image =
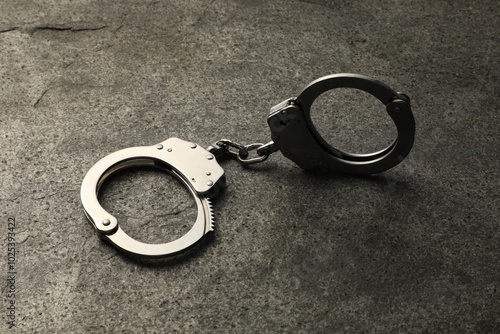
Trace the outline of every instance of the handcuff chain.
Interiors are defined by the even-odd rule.
[[[232,158],[237,159],[241,163],[245,165],[254,164],[266,161],[270,154],[276,151],[274,148],[274,142],[270,142],[266,144],[260,143],[255,143],[244,145],[228,139],[221,139],[214,144],[210,146],[207,150],[213,154],[217,157],[221,156],[223,154]],[[256,151],[256,156],[250,157],[250,152]]]

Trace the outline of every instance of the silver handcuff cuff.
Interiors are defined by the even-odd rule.
[[[243,145],[223,138],[205,149],[194,143],[175,138],[170,138],[156,145],[151,146],[127,148],[108,155],[96,163],[85,176],[81,188],[81,200],[86,215],[101,238],[106,239],[123,251],[130,254],[145,257],[165,257],[177,254],[194,246],[213,230],[214,216],[210,199],[215,197],[226,185],[225,173],[216,160],[223,155],[235,158],[245,165],[264,161],[274,152],[281,151],[283,155],[305,170],[322,169],[351,174],[372,174],[382,172],[399,164],[409,153],[413,145],[415,133],[415,123],[408,96],[395,91],[383,83],[366,76],[351,74],[336,74],[320,78],[312,82],[295,98],[288,99],[271,108],[267,121],[271,131],[271,141],[266,144],[258,143]],[[110,176],[126,168],[147,166],[158,168],[169,173],[179,180],[190,192],[197,204],[197,216],[194,224],[188,232],[178,239],[170,242],[158,244],[149,244],[138,241],[126,234],[120,227],[116,218],[105,210],[98,201],[99,189]],[[374,96],[384,104],[397,129],[397,138],[393,143],[383,150],[369,154],[358,154],[346,153],[334,148],[323,139],[314,126],[311,119],[310,110],[315,99],[323,93],[334,88],[351,88],[364,91]]]

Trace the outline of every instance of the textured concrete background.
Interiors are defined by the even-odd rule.
[[[499,36],[500,6],[498,1],[257,1],[244,0],[132,1],[52,0],[36,1],[0,1],[0,155],[1,271],[7,277],[7,221],[16,220],[16,328],[8,329],[4,310],[0,332],[39,333],[361,333],[417,332],[422,333],[500,333],[499,125]],[[410,157],[397,167],[374,177],[355,177],[304,172],[278,153],[258,167],[244,168],[231,161],[223,163],[230,187],[214,203],[217,221],[215,234],[188,256],[169,261],[143,262],[131,259],[99,240],[84,216],[79,197],[79,186],[87,170],[101,157],[125,147],[155,144],[173,135],[206,146],[224,136],[245,143],[270,139],[265,119],[271,106],[298,93],[307,83],[325,74],[352,72],[372,76],[411,96],[417,125],[417,139]],[[154,171],[134,170],[114,178],[103,191],[102,203],[119,218],[125,230],[142,241],[161,242],[180,235],[188,229],[194,212],[188,193],[169,177]],[[383,107],[361,94],[331,94],[323,105],[336,104],[313,114],[320,129],[342,147],[363,151],[384,143],[394,132]],[[7,308],[9,284],[4,279],[2,310]]]

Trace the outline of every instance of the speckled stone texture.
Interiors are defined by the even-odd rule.
[[[2,298],[1,333],[500,333],[499,108],[500,4],[497,0],[473,1],[252,1],[248,0],[106,1],[84,0],[2,1],[0,5],[0,185]],[[79,186],[86,172],[100,157],[129,146],[152,145],[174,136],[206,146],[223,137],[244,143],[269,141],[266,117],[270,107],[298,93],[309,82],[323,75],[346,72],[359,73],[377,78],[411,97],[417,126],[416,144],[407,161],[377,176],[357,177],[303,171],[277,152],[262,165],[245,169],[232,160],[223,162],[230,187],[214,201],[217,231],[189,254],[167,261],[142,261],[127,257],[99,239],[87,221],[79,201]],[[124,229],[142,241],[161,242],[177,237],[190,228],[194,210],[189,194],[176,181],[155,170],[131,170],[109,181],[101,195],[102,204],[118,217]],[[383,107],[364,93],[329,94],[312,116],[324,135],[344,148],[363,151],[381,146],[395,133]],[[16,327],[8,328],[6,310],[9,300],[7,241],[9,219],[16,221]]]

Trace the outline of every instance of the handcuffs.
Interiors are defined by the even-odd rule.
[[[271,133],[271,141],[266,144],[257,143],[248,145],[242,145],[226,139],[222,139],[205,149],[197,144],[176,138],[170,138],[156,145],[151,146],[127,148],[108,155],[97,162],[88,172],[84,178],[81,188],[81,201],[86,215],[100,237],[109,241],[124,252],[141,257],[165,257],[177,254],[194,246],[213,230],[214,216],[210,199],[215,197],[227,185],[224,171],[216,159],[223,155],[230,155],[245,164],[259,163],[267,159],[272,152],[281,151],[283,155],[305,170],[321,169],[350,174],[372,174],[382,172],[399,164],[409,153],[413,145],[415,133],[415,123],[408,96],[395,91],[383,83],[369,77],[353,74],[335,74],[320,78],[312,82],[296,97],[285,100],[272,108],[267,120]],[[99,189],[110,176],[130,167],[144,167],[147,166],[156,167],[169,173],[179,180],[189,191],[195,200],[197,208],[197,215],[194,225],[186,234],[174,241],[158,244],[149,244],[138,241],[126,234],[120,227],[117,219],[105,210],[98,201]],[[364,91],[374,96],[384,104],[397,129],[397,139],[385,149],[369,154],[355,154],[343,152],[329,145],[316,130],[311,119],[310,110],[315,99],[323,93],[334,88],[351,88]]]

